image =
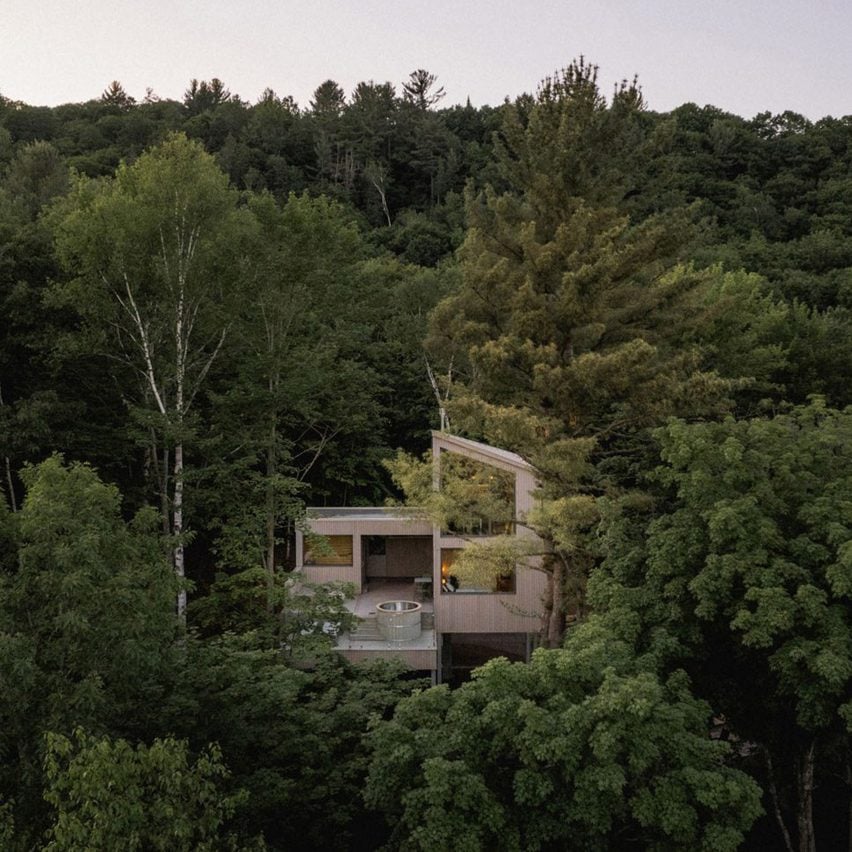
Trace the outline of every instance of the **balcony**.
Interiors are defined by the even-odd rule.
[[[413,669],[435,671],[437,664],[437,645],[434,627],[434,611],[432,598],[424,597],[413,580],[392,579],[388,580],[372,580],[363,593],[346,602],[346,607],[359,618],[359,624],[352,632],[342,634],[338,637],[336,649],[353,662],[381,658],[400,659]],[[379,605],[391,601],[402,601],[415,603],[419,606],[420,634],[412,638],[403,638],[412,631],[383,627],[379,623]],[[390,613],[392,619],[400,615],[410,617],[419,611],[414,607],[406,607]],[[415,601],[415,594],[425,599]]]

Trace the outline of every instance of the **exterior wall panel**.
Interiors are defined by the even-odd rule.
[[[342,580],[355,583],[359,593],[363,592],[365,541],[366,536],[386,536],[385,573],[389,576],[417,576],[430,573],[433,578],[435,627],[437,633],[484,634],[531,634],[540,631],[546,580],[542,573],[526,566],[517,569],[514,593],[441,592],[440,554],[441,548],[462,548],[468,541],[460,536],[442,535],[440,530],[427,521],[395,516],[392,510],[347,508],[343,509],[318,509],[310,521],[311,529],[321,535],[353,535],[353,566],[303,566],[304,546],[302,533],[297,534],[296,551],[297,565],[308,579],[323,582]],[[515,515],[521,522],[535,505],[534,493],[537,487],[534,468],[516,454],[458,437],[435,432],[432,444],[433,456],[438,459],[442,451],[453,452],[512,473],[515,478]],[[435,663],[426,663],[422,651],[395,651],[388,655],[403,657],[414,669],[433,669]],[[345,651],[349,659],[371,659],[376,651]],[[518,523],[516,535],[535,538],[534,533]],[[423,537],[431,537],[431,545],[423,541]],[[431,553],[431,572],[428,561]]]
[[[309,582],[355,582],[357,594],[362,591],[364,578],[363,551],[362,538],[369,536],[431,536],[432,528],[429,522],[411,518],[389,517],[368,518],[355,515],[351,518],[321,517],[310,519],[311,531],[321,535],[351,535],[353,539],[353,564],[349,566],[326,566],[304,565],[304,535],[297,530],[296,543],[296,566]]]
[[[301,572],[307,581],[313,583],[324,583],[341,582],[354,583],[359,592],[361,588],[361,567],[347,566],[328,566],[310,565],[302,567]]]
[[[546,577],[539,571],[522,567],[517,568],[515,593],[441,592],[440,553],[442,548],[464,548],[468,542],[463,537],[443,535],[437,527],[433,529],[433,576],[436,628],[439,633],[535,633],[540,630],[543,611],[542,599],[546,589]],[[433,433],[433,455],[437,456],[442,451],[456,452],[486,464],[515,473],[515,515],[521,521],[535,504],[533,493],[537,486],[534,471],[528,463],[513,454],[438,433]],[[535,538],[534,533],[518,524],[516,535]]]
[[[400,660],[413,670],[432,671],[437,670],[437,652],[433,650],[414,650],[390,649],[383,651],[346,650],[338,649],[338,653],[342,654],[346,659],[353,663],[374,661],[378,659]]]

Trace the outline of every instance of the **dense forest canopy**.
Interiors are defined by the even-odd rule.
[[[694,104],[654,113],[633,80],[601,93],[595,67],[580,59],[515,99],[495,107],[445,106],[439,78],[420,68],[401,83],[362,81],[351,93],[327,79],[303,107],[269,89],[250,104],[217,79],[190,81],[182,101],[130,97],[117,80],[89,102],[45,108],[0,98],[0,822],[1,848],[254,849],[824,849],[852,843],[852,240],[852,116],[809,121],[793,112],[744,118]],[[424,452],[430,429],[441,426],[522,454],[538,475],[537,508],[522,520],[538,534],[548,586],[541,645],[529,664],[493,660],[457,689],[414,682],[393,665],[349,666],[331,651],[327,627],[346,625],[345,590],[293,584],[293,536],[309,505],[374,505],[406,498],[446,518],[500,514],[468,472],[438,497]],[[486,585],[529,556],[500,536],[462,557],[456,567]]]

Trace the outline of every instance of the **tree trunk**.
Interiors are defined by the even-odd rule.
[[[6,479],[7,481],[10,508],[13,513],[17,512],[17,503],[15,493],[9,456],[5,456],[4,458]]]
[[[160,485],[160,499],[164,534],[168,537],[171,533],[169,487],[169,453],[168,448],[164,446],[162,452],[162,463],[158,470]]]
[[[386,173],[383,167],[379,163],[371,162],[365,167],[364,171],[365,175],[377,191],[380,197],[382,208],[386,218],[388,227],[392,226],[392,220],[387,201],[385,182]]]
[[[174,549],[174,569],[179,580],[182,584],[185,576],[184,547],[182,539],[183,525],[183,449],[182,440],[178,440],[175,447],[174,456],[174,487],[173,510],[173,531],[176,541]],[[185,623],[186,615],[187,595],[185,587],[181,587],[178,593],[177,604],[177,614],[181,623]]]
[[[773,806],[773,812],[782,835],[787,852],[794,852],[792,841],[783,817],[780,805],[775,778],[772,760],[768,749],[764,747],[764,752],[767,769],[767,779],[770,796]]]
[[[183,491],[184,485],[183,432],[185,409],[185,392],[186,368],[189,340],[184,324],[186,273],[185,263],[192,254],[191,247],[185,247],[179,232],[178,243],[181,249],[178,272],[178,299],[175,318],[175,340],[176,350],[175,373],[175,418],[177,429],[176,444],[174,453],[173,534],[175,538],[174,561],[175,572],[181,587],[178,592],[177,605],[178,620],[184,626],[186,622],[187,593],[184,585],[185,573],[183,534]]]
[[[10,458],[7,454],[4,459],[5,472],[8,490],[9,500],[10,507],[13,513],[17,511],[17,504],[12,475]],[[0,387],[0,406],[4,406],[4,401],[2,395],[2,390]]]
[[[564,608],[564,567],[561,559],[555,557],[552,563],[552,570],[549,575],[550,585],[550,608],[547,615],[546,634],[546,647],[551,648],[557,648],[561,646],[563,640],[565,619]]]
[[[267,453],[267,511],[266,520],[266,568],[268,575],[267,609],[271,613],[274,608],[273,599],[275,567],[276,500],[275,483],[277,464],[276,450],[277,438],[277,419],[273,414],[273,420],[270,432],[270,442]]]
[[[812,740],[809,746],[799,759],[798,774],[798,816],[799,852],[816,852],[813,818],[813,800],[815,757],[815,740]]]

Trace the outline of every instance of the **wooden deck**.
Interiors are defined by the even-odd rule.
[[[347,608],[360,618],[367,618],[375,615],[375,608],[377,604],[391,600],[415,600],[415,584],[413,580],[377,579],[372,579],[365,590],[353,599],[346,602]],[[423,612],[434,612],[433,600],[417,601],[421,603]]]
[[[415,583],[411,580],[372,580],[366,591],[345,603],[349,610],[363,620],[362,628],[352,633],[343,633],[338,637],[336,649],[352,662],[356,662],[380,658],[399,659],[412,669],[432,671],[437,670],[437,638],[434,628],[422,630],[420,636],[415,639],[400,643],[389,642],[379,636],[375,628],[376,605],[388,600],[415,600]],[[434,608],[431,600],[419,601],[427,623],[433,619]]]

